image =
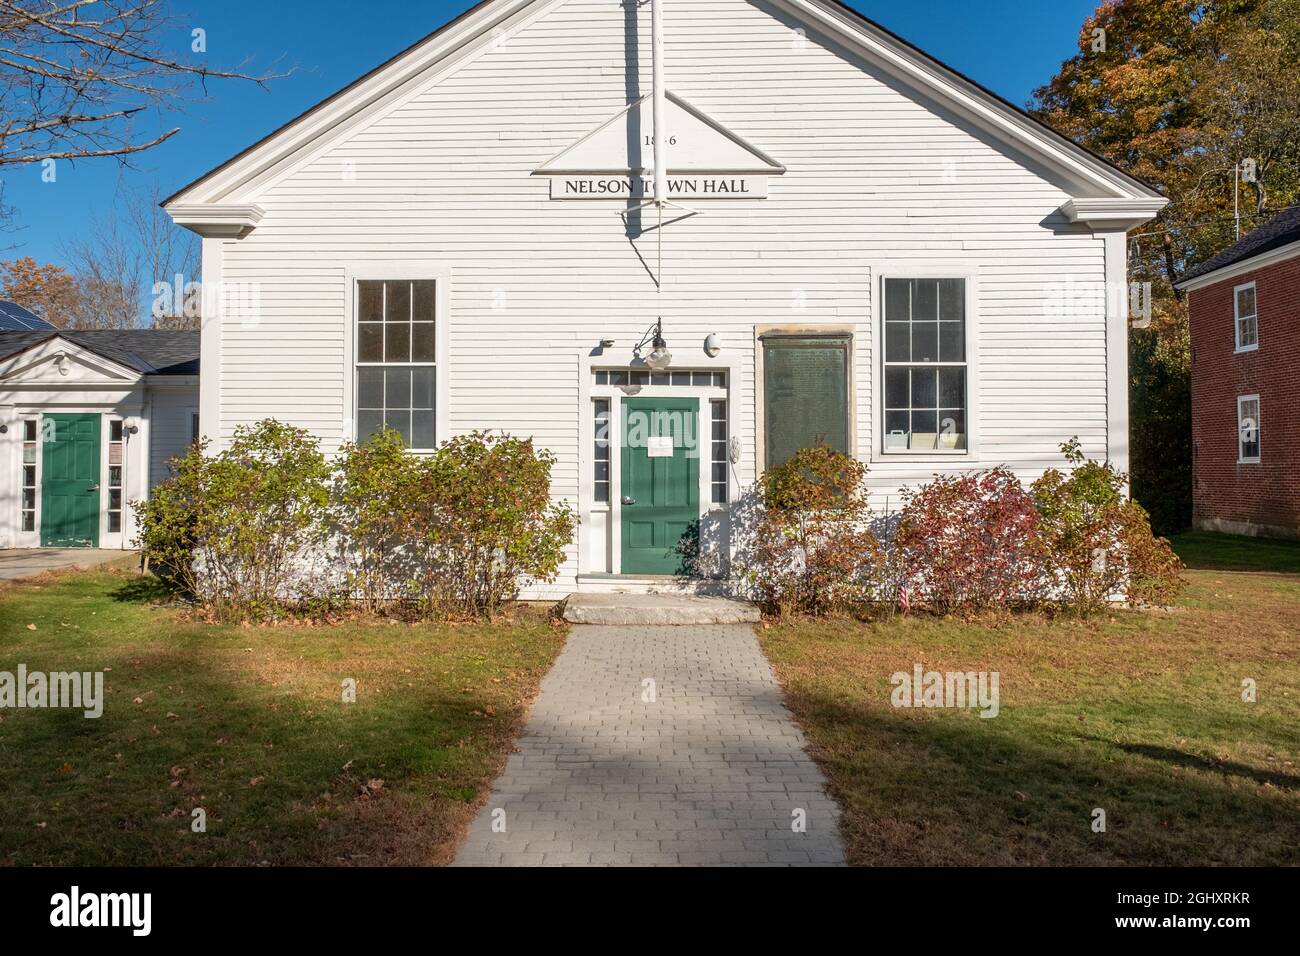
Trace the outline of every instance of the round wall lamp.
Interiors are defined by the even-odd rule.
[[[706,338],[704,345],[704,350],[709,357],[715,357],[721,352],[722,348],[719,338],[716,333],[711,333]]]

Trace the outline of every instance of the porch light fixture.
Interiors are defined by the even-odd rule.
[[[716,333],[710,333],[706,338],[704,345],[704,351],[710,357],[716,357],[721,351],[721,344],[719,338]]]
[[[662,319],[659,318],[653,331],[652,350],[649,355],[644,358],[644,364],[654,370],[661,370],[667,368],[671,364],[672,356],[662,335]]]

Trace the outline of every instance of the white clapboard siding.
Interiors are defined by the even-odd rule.
[[[198,389],[194,387],[189,389],[166,388],[153,391],[151,395],[150,428],[150,461],[149,484],[150,489],[172,475],[171,463],[172,459],[183,456],[188,449],[193,438],[193,418],[199,411]]]
[[[266,212],[250,236],[222,243],[223,280],[258,284],[261,314],[252,322],[226,318],[221,337],[219,434],[270,415],[311,429],[333,450],[346,434],[347,270],[394,261],[418,261],[451,269],[447,349],[438,374],[449,376],[451,430],[490,428],[533,437],[556,454],[555,494],[578,501],[580,356],[604,336],[631,346],[662,312],[669,343],[684,366],[711,331],[739,364],[732,395],[733,430],[746,446],[739,479],[753,481],[755,436],[754,327],[773,323],[851,323],[854,327],[858,444],[865,455],[880,424],[874,410],[873,277],[883,263],[893,272],[960,265],[977,275],[976,328],[980,349],[977,454],[947,462],[892,460],[872,463],[872,488],[882,500],[942,469],[1008,464],[1030,480],[1059,461],[1058,443],[1076,434],[1093,457],[1107,452],[1106,333],[1102,297],[1064,316],[1047,314],[1052,289],[1104,282],[1103,242],[1059,213],[1069,195],[973,126],[808,30],[806,43],[766,5],[740,0],[684,0],[666,5],[668,89],[781,162],[789,172],[770,180],[769,199],[702,203],[704,214],[665,231],[663,291],[657,296],[643,261],[655,262],[655,234],[627,239],[616,202],[550,202],[547,179],[530,173],[650,89],[649,11],[618,0],[567,0],[452,73],[354,128],[347,138],[263,188],[255,200]],[[640,69],[625,66],[629,28],[639,37]]]

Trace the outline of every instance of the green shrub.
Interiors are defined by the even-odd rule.
[[[421,575],[414,505],[423,486],[423,460],[407,452],[401,433],[387,428],[364,443],[344,445],[331,490],[332,533],[343,565],[345,591],[363,612],[378,613],[412,597]]]
[[[1126,477],[1108,464],[1084,459],[1077,437],[1060,446],[1072,468],[1068,475],[1051,468],[1030,489],[1040,516],[1040,534],[1046,546],[1064,606],[1086,614],[1104,607],[1113,596],[1121,596],[1133,603],[1171,604],[1181,590],[1180,563],[1165,540],[1153,536],[1147,516],[1141,505],[1125,496]]]
[[[752,598],[771,613],[828,613],[858,606],[870,601],[882,551],[868,527],[869,518],[865,482],[867,466],[825,444],[800,450],[785,463],[768,470],[760,480],[757,512],[745,528],[737,528],[736,576]]]
[[[515,598],[526,581],[554,581],[576,530],[576,516],[567,504],[554,503],[550,497],[550,475],[555,459],[551,452],[537,452],[531,440],[477,433],[451,438],[423,462],[419,487],[409,507],[417,523],[413,528],[421,553],[420,597],[428,609],[445,614],[492,614],[503,602]]]
[[[309,594],[301,589],[303,558],[321,543],[329,469],[316,440],[305,431],[270,420],[237,429],[229,448],[213,456],[198,446],[173,463],[175,475],[155,489],[149,501],[140,504],[140,547],[150,566],[185,590],[220,619],[263,618]]]

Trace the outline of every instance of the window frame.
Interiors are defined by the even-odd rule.
[[[103,474],[100,484],[101,488],[99,505],[103,518],[102,535],[121,535],[126,525],[126,492],[125,483],[128,448],[128,433],[125,419],[107,414],[104,418],[103,444]],[[118,507],[112,507],[112,495],[114,491],[118,492]],[[113,468],[118,468],[118,482],[115,486],[112,481]],[[118,463],[112,463],[113,447],[117,445]],[[117,520],[117,528],[113,527],[114,515]],[[114,440],[113,435],[116,429],[118,437]]]
[[[1237,445],[1237,464],[1262,464],[1262,405],[1259,394],[1238,395],[1237,401],[1236,439]],[[1248,402],[1255,402],[1255,444],[1257,448],[1257,454],[1250,457],[1244,455],[1244,443],[1242,435],[1242,426],[1243,418],[1242,405]]]
[[[1259,307],[1257,282],[1251,281],[1233,287],[1232,295],[1233,301],[1234,331],[1234,353],[1241,353],[1255,351],[1259,349]],[[1248,289],[1253,292],[1255,310],[1253,315],[1244,317],[1254,320],[1254,342],[1247,345],[1242,345],[1241,324],[1243,318],[1239,310],[1239,294]]]
[[[978,271],[967,263],[932,263],[915,267],[899,262],[872,265],[873,319],[872,326],[874,334],[872,432],[870,443],[872,461],[950,462],[955,459],[975,459],[979,452],[979,278]],[[886,447],[885,370],[890,365],[897,367],[964,367],[966,372],[965,417],[966,440],[964,449],[918,449]],[[887,362],[885,350],[886,322],[885,291],[888,280],[912,280],[959,279],[964,283],[964,324],[965,360],[961,363],[943,363]]]
[[[431,454],[450,435],[448,405],[450,372],[448,345],[450,269],[439,264],[405,260],[392,260],[358,265],[348,268],[345,273],[346,288],[344,326],[347,331],[344,352],[345,373],[341,409],[341,440],[352,441],[357,439],[357,387],[359,367],[379,367],[404,363],[358,363],[357,346],[360,302],[359,283],[363,281],[435,281],[434,363],[408,363],[407,367],[434,367],[434,447],[408,449],[412,454],[423,455]]]
[[[39,535],[41,524],[41,511],[43,459],[43,446],[41,440],[42,415],[37,414],[22,414],[19,419],[18,453],[19,465],[18,523],[17,530],[19,535]],[[33,491],[33,506],[30,510],[24,506],[24,494],[28,489]],[[34,484],[30,485],[26,484],[26,470],[28,466],[32,468]],[[28,446],[34,447],[32,463],[26,462],[25,455]],[[33,427],[35,439],[28,440],[27,433],[29,422]],[[29,513],[32,517],[32,528],[26,528],[24,519]]]

